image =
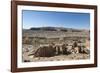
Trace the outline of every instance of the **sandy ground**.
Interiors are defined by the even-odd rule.
[[[59,61],[72,60],[76,60],[89,59],[90,58],[89,54],[79,54],[81,53],[76,54],[64,55],[59,55],[51,57],[34,57],[34,55],[30,55],[29,57],[29,52],[27,53],[23,53],[23,62],[34,62],[47,61]]]

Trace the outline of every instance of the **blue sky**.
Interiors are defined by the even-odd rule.
[[[89,29],[90,27],[90,14],[88,13],[78,13],[72,12],[74,13],[70,12],[61,12],[47,11],[39,11],[27,10],[23,10],[22,14],[23,20],[22,22],[23,26],[24,29],[28,29],[32,27],[64,27],[68,28],[83,29]]]

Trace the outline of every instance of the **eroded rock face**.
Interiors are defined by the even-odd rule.
[[[55,48],[51,46],[46,46],[38,48],[36,52],[34,54],[35,57],[51,57],[55,55]]]
[[[35,57],[51,57],[57,55],[62,55],[60,54],[66,55],[71,54],[71,53],[70,49],[69,51],[65,44],[60,45],[62,44],[58,45],[54,45],[42,46],[37,49],[34,54]]]
[[[41,45],[36,49],[35,49],[34,53],[30,54],[33,55],[35,56],[33,57],[51,57],[59,55],[64,55],[75,54],[82,53],[89,54],[89,49],[85,48],[87,47],[78,46],[78,43],[74,42],[76,43],[71,44],[73,45],[63,44],[47,44]]]

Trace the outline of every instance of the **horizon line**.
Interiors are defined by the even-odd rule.
[[[25,29],[38,28],[45,28],[43,27],[47,28],[46,27],[59,28],[71,29],[75,29],[86,30],[90,30],[90,28],[77,28],[65,27],[55,26],[57,27],[53,26],[42,26],[38,27],[33,27],[27,28],[23,28],[21,29]]]

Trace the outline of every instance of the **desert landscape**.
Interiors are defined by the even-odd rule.
[[[86,29],[75,29],[71,28],[57,27],[43,27],[33,28],[33,27],[29,29],[23,29],[22,32],[23,32],[22,35],[23,35],[22,38],[22,53],[23,57],[22,58],[23,62],[33,62],[50,61],[57,61],[72,60],[76,60],[89,59],[90,57],[90,31]]]

